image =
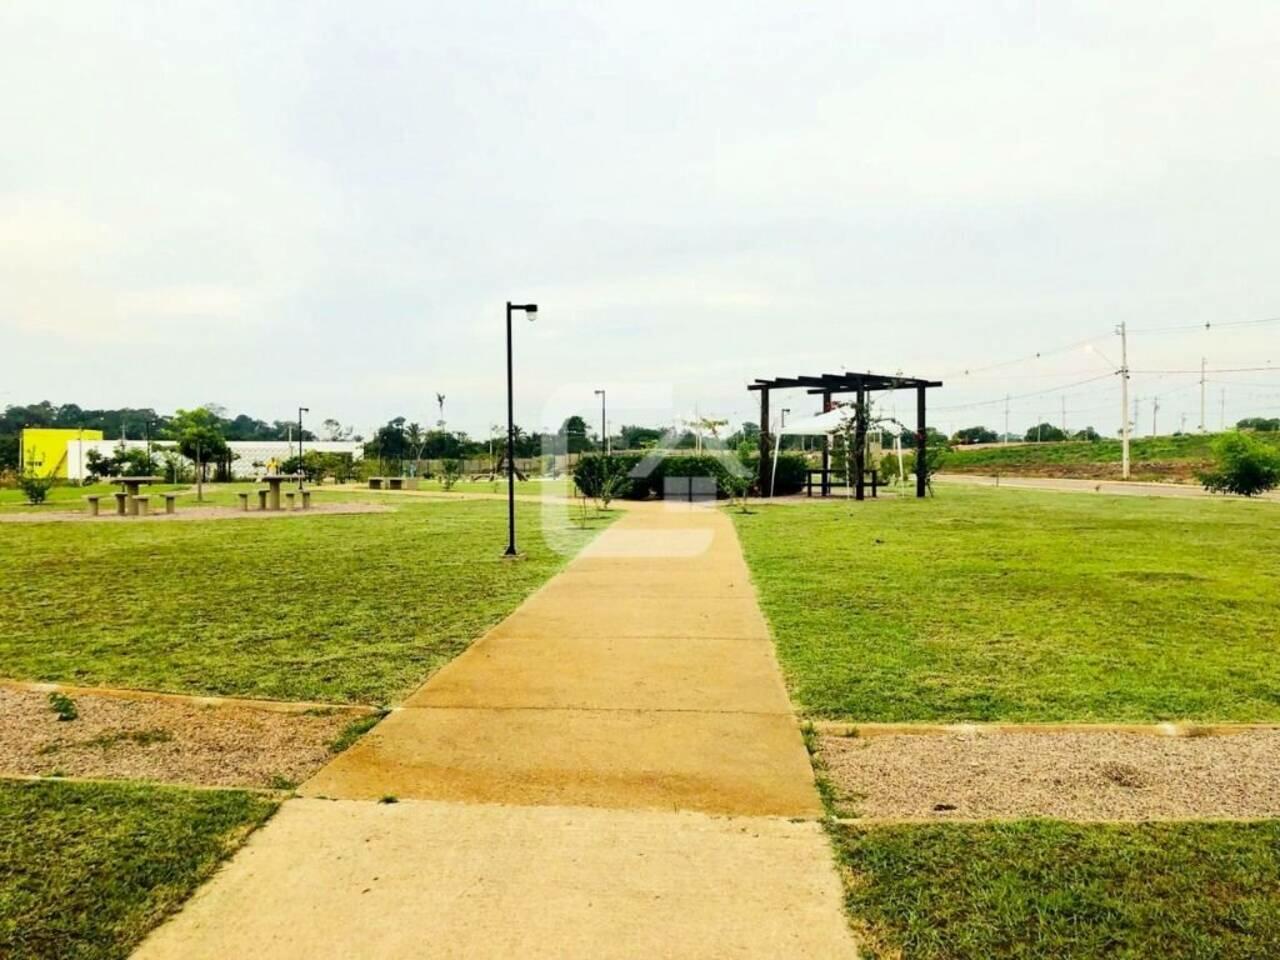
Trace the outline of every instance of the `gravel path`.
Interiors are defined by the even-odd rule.
[[[1255,730],[1226,735],[1169,737],[1117,732],[890,735],[861,738],[824,735],[819,739],[827,776],[841,798],[841,810],[868,819],[962,820],[1038,816],[1075,820],[1121,820],[1266,817],[1280,815],[1280,730]]]
[[[162,698],[103,696],[76,692],[71,698],[79,715],[76,720],[60,721],[50,705],[49,693],[0,688],[0,775],[61,775],[77,777],[139,779],[223,786],[280,787],[302,781],[332,757],[328,746],[345,726],[361,714],[346,708],[288,713],[235,704],[213,706]]]

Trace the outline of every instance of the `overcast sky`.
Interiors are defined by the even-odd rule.
[[[1061,417],[1109,432],[1119,427],[1116,323],[1149,329],[1280,316],[1280,3],[1258,2],[657,2],[189,2],[9,0],[0,7],[0,404],[48,400],[94,406],[189,407],[209,400],[268,419],[291,417],[299,403],[364,429],[397,414],[431,423],[440,391],[449,425],[479,435],[504,417],[503,302],[537,301],[540,319],[516,327],[517,421],[539,429],[576,410],[598,418],[594,387],[611,389],[613,425],[697,411],[741,420],[753,414],[745,384],[754,377],[867,369],[946,379],[932,397],[940,426],[1002,425],[1003,403],[967,406],[1013,393],[1011,425]],[[1280,409],[1280,372],[1234,370],[1280,363],[1280,323],[1135,335],[1129,345],[1134,370],[1233,369],[1210,377],[1211,427],[1225,388],[1228,418]],[[1161,431],[1199,415],[1197,374],[1137,374],[1133,392],[1161,398]],[[800,394],[774,404],[806,413],[814,402]]]

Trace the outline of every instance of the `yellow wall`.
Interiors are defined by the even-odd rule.
[[[74,440],[95,441],[104,439],[102,430],[78,429],[31,428],[22,430],[20,441],[20,457],[24,467],[33,466],[38,475],[67,478],[67,443]]]

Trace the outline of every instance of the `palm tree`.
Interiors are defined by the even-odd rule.
[[[405,429],[405,438],[413,454],[415,477],[420,471],[420,463],[422,451],[426,441],[426,435],[418,423],[412,421]]]

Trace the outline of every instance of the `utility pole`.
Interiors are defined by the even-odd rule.
[[[1185,427],[1187,415],[1185,411],[1181,413],[1181,417],[1179,433],[1185,434]]]
[[[1152,431],[1151,435],[1153,438],[1157,436],[1157,421],[1159,406],[1158,397],[1153,398],[1152,415]]]
[[[1130,448],[1129,444],[1130,436],[1128,402],[1128,393],[1129,371],[1127,360],[1127,337],[1125,321],[1118,326],[1118,333],[1121,339],[1122,349],[1121,355],[1122,359],[1120,374],[1122,379],[1121,413],[1122,417],[1122,479],[1126,480],[1130,479]]]
[[[1009,439],[1009,404],[1010,398],[1009,394],[1006,394],[1004,412],[1004,430],[1003,443],[1008,445]]]
[[[1200,418],[1199,429],[1201,433],[1206,432],[1205,397],[1205,387],[1206,359],[1202,357],[1201,363],[1200,390]]]
[[[1225,388],[1222,388],[1220,392],[1220,432],[1225,432]]]
[[[1061,398],[1061,428],[1064,435],[1064,440],[1069,438],[1067,430],[1066,410],[1065,399],[1065,393]]]

